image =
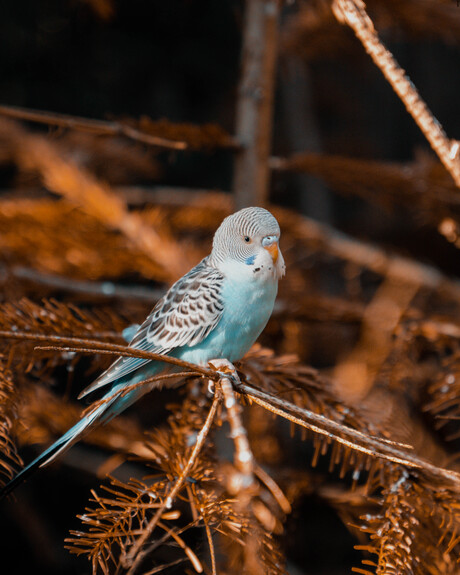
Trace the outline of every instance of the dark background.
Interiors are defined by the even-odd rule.
[[[234,124],[244,2],[229,0],[131,0],[109,3],[72,0],[0,1],[0,103],[93,118],[149,117],[155,120],[163,118],[176,122],[217,123],[232,134]],[[422,151],[430,155],[429,146],[400,101],[350,32],[335,30],[330,36],[327,27],[310,39],[297,32],[293,23],[309,2],[294,2],[286,6],[283,11],[274,117],[273,154],[282,155],[304,150],[385,161],[410,162]],[[319,180],[308,176],[278,175],[272,181],[270,200],[321,220],[358,237],[377,242],[456,274],[458,270],[458,252],[429,225],[398,205],[387,211],[363,200],[338,195]],[[59,492],[47,490],[48,479],[57,471],[50,469],[34,478],[33,494],[26,486],[17,505],[7,504],[8,525],[3,524],[2,547],[16,557],[15,573],[23,573],[37,557],[36,573],[88,573],[88,562],[72,558],[52,541],[40,539],[43,532],[54,533],[57,539],[79,524],[74,515],[82,510],[87,500],[87,490],[82,489],[81,477],[70,501]],[[412,34],[409,26],[396,18],[383,28],[382,38],[405,69],[450,137],[460,137],[460,52],[455,35],[427,29]],[[313,498],[288,521],[287,534],[305,537],[302,557],[297,546],[291,559],[303,568],[299,573],[343,573],[360,563],[350,534],[338,520],[324,517],[324,510]],[[231,190],[233,153],[229,151],[160,153],[155,177],[139,174],[137,183]],[[304,514],[316,514],[328,524],[335,550],[331,556],[322,537],[317,538],[300,520]],[[54,524],[43,529],[39,522],[46,512],[31,517],[26,497],[34,497],[40,492],[46,508],[60,509],[51,517]],[[24,521],[30,523],[35,545],[26,549],[14,536]],[[0,171],[0,186],[6,188],[15,176],[9,171]],[[72,493],[72,469],[58,470],[65,475],[66,494]],[[452,1],[452,18],[460,18],[460,11]],[[343,36],[343,45],[334,35]]]

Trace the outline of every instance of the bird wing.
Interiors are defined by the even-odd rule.
[[[222,300],[222,288],[224,277],[220,271],[207,265],[207,257],[189,272],[176,282],[154,308],[135,334],[129,346],[136,349],[163,354],[167,354],[176,348],[184,346],[193,346],[199,343],[208,335],[221,319],[224,308]],[[78,397],[82,397],[137,370],[151,360],[124,356],[119,358],[87,388]]]

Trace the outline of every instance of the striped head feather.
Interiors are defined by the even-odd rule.
[[[258,271],[264,267],[264,263],[270,261],[274,276],[278,279],[284,275],[285,269],[284,260],[279,249],[280,227],[274,216],[268,210],[258,207],[249,207],[236,212],[224,219],[214,236],[213,247],[210,257],[209,263],[220,270],[225,262],[232,261],[251,266],[253,270]],[[270,259],[266,253],[270,253]]]

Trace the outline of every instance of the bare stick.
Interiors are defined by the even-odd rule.
[[[272,112],[277,46],[279,5],[277,0],[247,0],[242,55],[242,72],[238,94],[236,132],[237,139],[243,147],[235,161],[234,183],[235,201],[237,209],[250,205],[263,205],[267,203],[269,176],[268,159],[271,142]]]
[[[407,109],[450,174],[460,189],[460,145],[458,141],[449,139],[440,124],[433,115],[419,94],[417,90],[393,56],[381,42],[371,20],[366,11],[365,3],[361,0],[333,0],[332,9],[336,17],[340,22],[348,24],[362,43],[365,49],[382,72]]]
[[[141,551],[143,546],[151,535],[165,510],[171,507],[173,502],[183,485],[202,448],[210,430],[219,405],[221,401],[221,393],[216,393],[204,424],[197,436],[196,443],[184,468],[181,474],[156,512],[145,528],[142,534],[132,546],[125,560],[130,567],[126,575],[133,575],[136,571],[143,559],[144,555]]]
[[[150,145],[158,147],[177,150],[181,150],[188,147],[187,142],[169,140],[164,138],[145,133],[122,122],[97,120],[84,118],[63,114],[41,111],[10,106],[0,105],[0,114],[7,117],[28,121],[78,130],[92,133],[100,135],[110,135],[115,136],[120,135]]]
[[[91,281],[65,277],[60,275],[41,272],[35,269],[22,266],[15,266],[9,269],[4,266],[0,266],[0,274],[4,270],[12,276],[16,278],[58,290],[102,298],[127,299],[134,299],[138,301],[145,301],[151,303],[158,301],[164,294],[166,290],[158,289],[154,289],[143,286],[124,286],[109,281],[105,282]]]

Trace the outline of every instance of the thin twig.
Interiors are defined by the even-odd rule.
[[[68,278],[61,275],[44,273],[34,269],[21,266],[15,266],[11,268],[0,266],[0,273],[4,271],[12,276],[19,279],[28,281],[58,290],[103,298],[126,299],[134,299],[138,301],[145,301],[153,303],[159,300],[164,294],[166,290],[148,288],[143,286],[124,286],[109,281],[103,282],[80,280],[73,278]]]
[[[201,573],[203,572],[203,568],[201,563],[196,555],[184,541],[175,531],[175,530],[170,528],[163,523],[158,521],[157,525],[166,532],[169,536],[175,540],[178,545],[182,548],[192,564],[196,572]]]
[[[257,463],[254,466],[254,473],[263,484],[267,487],[274,497],[281,509],[285,514],[289,514],[292,509],[290,504],[287,498],[284,494],[282,490],[269,474],[261,467]]]
[[[398,444],[381,438],[377,438],[332,420],[324,416],[305,409],[248,385],[240,383],[236,391],[245,395],[255,402],[274,413],[318,434],[323,435],[356,451],[404,465],[410,468],[421,469],[430,473],[439,478],[446,479],[458,485],[460,484],[460,475],[453,471],[438,467],[409,453],[404,452],[397,448]],[[204,367],[171,357],[135,349],[130,347],[76,338],[24,333],[0,330],[0,337],[22,340],[41,341],[48,343],[52,341],[63,346],[56,348],[63,351],[74,351],[138,357],[172,364],[198,372],[214,381],[220,375],[215,371]],[[87,347],[63,347],[70,343],[77,344]]]
[[[133,575],[136,571],[145,555],[140,551],[156,527],[164,511],[171,506],[173,502],[183,485],[202,448],[211,428],[215,416],[219,405],[221,402],[221,393],[216,393],[209,411],[203,426],[197,436],[196,442],[188,460],[179,477],[152,518],[144,529],[142,534],[132,546],[126,557],[126,561],[130,568],[126,575]]]
[[[97,120],[84,118],[63,114],[41,111],[10,106],[0,105],[0,114],[11,118],[78,130],[100,135],[122,136],[150,145],[163,148],[178,150],[182,150],[188,148],[188,143],[181,141],[175,141],[145,133],[122,122]]]
[[[201,376],[202,374],[197,371],[188,371],[184,372],[175,372],[168,374],[162,374],[149,377],[139,382],[125,385],[121,390],[117,390],[114,394],[110,394],[105,396],[91,404],[83,413],[84,416],[92,412],[102,405],[110,402],[116,397],[120,398],[124,397],[134,390],[156,382],[163,382],[172,379],[174,380],[182,377]],[[47,347],[49,348],[36,348],[39,349],[61,349],[59,348]],[[79,400],[84,395],[84,391],[83,394],[79,396]]]
[[[211,575],[217,575],[216,559],[215,554],[214,544],[212,538],[212,534],[209,526],[207,522],[205,522],[205,526],[206,534],[208,542],[209,549],[211,560]]]
[[[431,474],[437,478],[441,478],[454,484],[456,488],[460,488],[460,474],[450,470],[436,466],[409,453],[404,453],[391,444],[373,436],[365,434],[354,429],[329,419],[324,416],[305,409],[266,393],[247,384],[238,385],[238,392],[242,393],[254,402],[275,414],[311,431],[330,438],[330,439],[361,453],[403,465],[409,468],[422,470]]]
[[[460,189],[460,147],[458,141],[449,139],[440,124],[433,115],[419,94],[417,90],[393,56],[380,40],[372,22],[366,11],[365,3],[361,0],[333,0],[332,9],[336,17],[340,22],[348,24],[362,43],[365,49],[382,72],[407,109],[442,162],[451,175],[456,184]]]

